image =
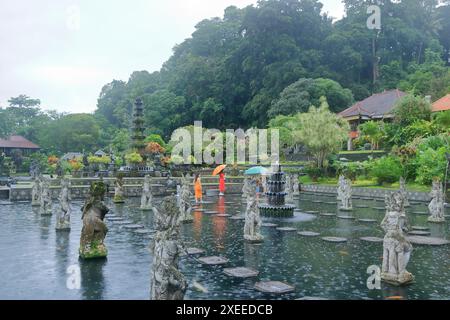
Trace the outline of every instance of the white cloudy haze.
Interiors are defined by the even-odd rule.
[[[234,5],[241,8],[247,5],[255,4],[257,0],[134,0],[130,1],[84,0],[38,0],[14,0],[0,3],[0,106],[7,107],[7,101],[10,97],[24,94],[41,99],[43,109],[54,109],[67,112],[91,112],[95,109],[97,98],[103,85],[115,79],[127,80],[132,71],[139,70],[157,71],[170,56],[174,45],[181,42],[192,34],[195,25],[203,19],[223,15],[223,11],[227,6]],[[343,14],[343,6],[340,0],[322,0],[325,10],[330,16],[340,18]],[[79,12],[80,20],[76,19]]]

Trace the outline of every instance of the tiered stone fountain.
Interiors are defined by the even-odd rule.
[[[268,189],[266,193],[267,199],[267,204],[263,204],[259,206],[260,211],[261,215],[265,216],[274,217],[293,217],[294,211],[295,206],[285,203],[285,198],[287,194],[285,191],[286,186],[285,173],[281,171],[281,166],[277,164],[273,166],[273,173],[270,177],[267,182],[267,187]]]

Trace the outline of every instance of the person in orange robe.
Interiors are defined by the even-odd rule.
[[[195,199],[196,203],[202,202],[202,187],[200,175],[197,173],[195,174],[194,183],[194,187]]]
[[[225,193],[225,175],[223,171],[219,174],[219,186],[220,196],[223,196]]]

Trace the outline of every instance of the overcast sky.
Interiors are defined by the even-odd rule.
[[[180,43],[191,35],[196,24],[203,19],[222,15],[226,6],[235,5],[241,8],[257,2],[250,0],[131,0],[127,1],[89,0],[15,0],[0,2],[0,106],[6,107],[9,97],[25,94],[41,100],[43,109],[54,109],[67,112],[91,112],[95,110],[97,98],[103,85],[115,79],[127,80],[132,71],[139,70],[157,71],[170,56],[174,45]],[[333,17],[340,18],[343,14],[343,6],[340,0],[322,0],[326,12]]]

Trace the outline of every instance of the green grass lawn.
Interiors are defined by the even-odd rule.
[[[352,182],[352,186],[357,187],[363,187],[368,188],[381,189],[394,190],[399,189],[399,183],[388,184],[384,185],[378,185],[375,179],[372,179],[359,177],[356,181]],[[320,178],[317,182],[313,182],[309,176],[303,176],[299,179],[302,184],[324,185],[329,186],[336,186],[338,182],[338,178],[326,178],[328,177]],[[428,192],[432,189],[428,186],[421,185],[414,183],[407,183],[407,190],[411,191],[424,192]]]

